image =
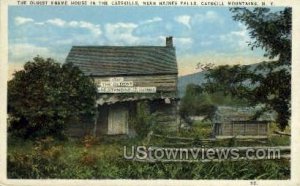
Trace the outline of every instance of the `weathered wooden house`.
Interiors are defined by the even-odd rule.
[[[267,137],[269,128],[268,126],[271,121],[274,121],[274,113],[264,113],[254,120],[257,109],[256,108],[248,107],[233,107],[221,106],[217,108],[213,117],[213,135],[216,137],[231,137],[235,136],[252,137]]]
[[[72,63],[83,71],[88,76],[93,77],[98,88],[99,98],[96,103],[98,107],[98,114],[94,123],[90,129],[94,131],[97,135],[102,134],[116,135],[123,134],[135,135],[135,131],[131,123],[136,115],[138,107],[140,103],[146,103],[149,113],[156,113],[157,124],[166,129],[172,131],[177,130],[178,126],[177,111],[177,79],[178,73],[175,49],[173,45],[172,36],[166,39],[166,46],[73,46],[66,59],[66,63]],[[82,135],[87,132],[82,130],[81,124],[79,124],[71,130],[73,135]]]

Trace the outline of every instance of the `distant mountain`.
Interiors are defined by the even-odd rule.
[[[186,86],[189,84],[201,85],[202,84],[205,82],[205,75],[207,72],[205,71],[201,71],[203,72],[198,72],[196,73],[183,76],[179,76],[178,79],[178,83],[177,87],[178,89],[179,97],[183,97],[185,93]]]

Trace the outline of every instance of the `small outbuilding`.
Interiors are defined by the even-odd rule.
[[[238,136],[245,137],[253,137],[257,138],[261,137],[264,138],[268,136],[269,124],[270,122],[274,121],[274,113],[269,112],[261,114],[259,117],[255,118],[257,112],[257,108],[249,107],[235,107],[221,106],[217,108],[213,117],[213,133],[214,137],[240,137]]]

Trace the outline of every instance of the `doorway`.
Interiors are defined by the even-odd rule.
[[[113,105],[109,107],[108,120],[108,131],[107,133],[111,135],[122,134],[128,134],[128,110],[125,106],[119,105]]]

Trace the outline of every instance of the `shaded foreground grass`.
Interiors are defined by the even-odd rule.
[[[145,145],[145,140],[122,138],[118,139],[105,137],[97,138],[90,137],[83,139],[71,140],[60,142],[50,138],[34,141],[25,141],[13,138],[8,140],[8,169],[7,173],[9,178],[25,178],[37,179],[41,178],[76,179],[290,179],[290,160],[274,160],[238,161],[208,162],[204,163],[200,162],[158,162],[154,163],[138,162],[123,159],[123,146],[130,146]],[[209,125],[197,125],[190,133],[190,137],[208,137]],[[285,137],[276,137],[272,136],[265,145],[271,146],[282,145],[289,145],[289,139]],[[147,145],[159,145],[163,146],[165,142],[163,139],[153,139]],[[221,146],[231,146],[231,142],[224,142]],[[185,132],[179,132],[177,136],[186,136]],[[252,144],[248,143],[243,145],[257,146],[256,144]],[[221,144],[214,144],[218,146]]]

